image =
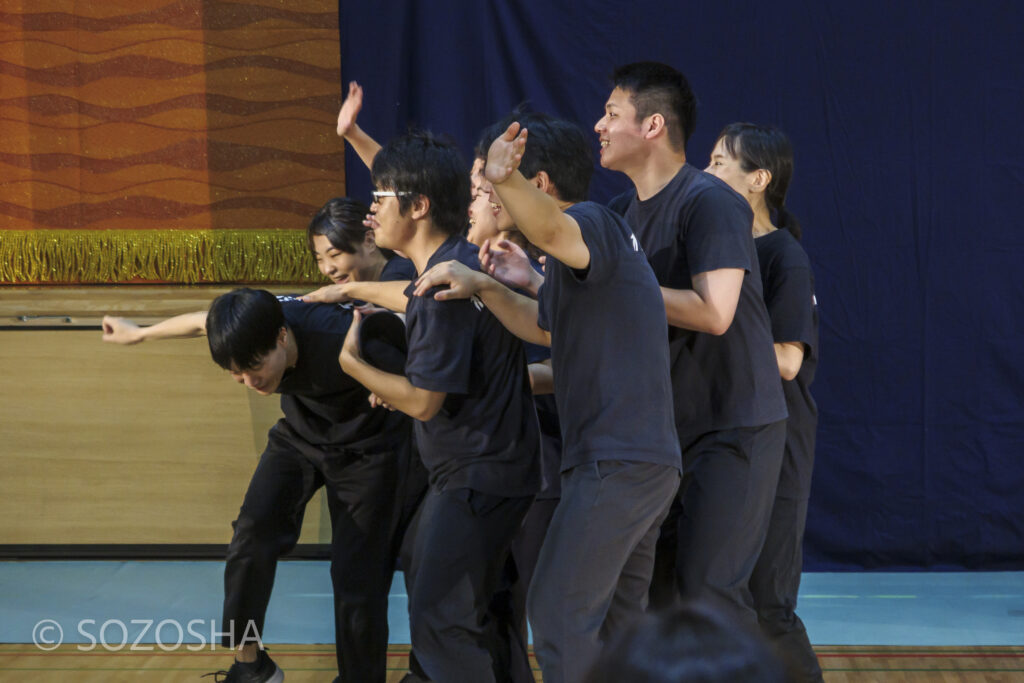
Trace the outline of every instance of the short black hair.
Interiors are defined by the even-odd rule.
[[[206,320],[207,337],[212,358],[221,367],[230,370],[244,370],[254,367],[260,359],[275,348],[280,330],[286,326],[282,307],[277,298],[268,291],[248,288],[239,288],[219,296],[212,302]]]
[[[336,197],[329,200],[313,217],[307,228],[307,241],[310,252],[315,254],[312,238],[316,235],[325,235],[333,247],[346,253],[356,253],[358,247],[363,243],[367,231],[372,229],[362,224],[370,210],[368,206],[356,199],[345,197]]]
[[[417,194],[426,197],[430,203],[429,214],[435,226],[449,234],[458,234],[466,228],[470,198],[470,184],[468,174],[454,143],[424,131],[416,131],[391,140],[377,154],[372,163],[371,174],[376,187],[412,194],[398,197],[400,210],[403,215],[410,209]]]
[[[678,681],[691,681],[695,683],[733,683],[737,681],[755,681],[759,683],[787,683],[793,679],[785,665],[773,651],[761,633],[737,621],[721,609],[707,603],[688,602],[670,610],[658,613],[648,613],[634,623],[606,648],[586,679],[586,683],[616,683],[620,681],[641,681],[645,683],[674,683]]]
[[[575,203],[586,200],[594,168],[593,152],[587,137],[579,127],[573,123],[541,113],[517,110],[511,112],[500,121],[486,129],[481,139],[481,146],[487,136],[491,137],[483,151],[484,159],[491,143],[504,132],[512,122],[517,122],[529,131],[525,150],[519,166],[520,172],[529,180],[542,171],[546,172],[554,185],[561,200]]]
[[[673,67],[657,62],[636,62],[619,67],[611,74],[613,86],[628,92],[636,111],[637,120],[641,120],[655,113],[660,113],[665,119],[671,145],[678,151],[685,151],[686,143],[694,132],[696,123],[696,98],[685,76]]]

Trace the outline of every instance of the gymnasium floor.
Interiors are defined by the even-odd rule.
[[[230,662],[230,655],[210,646],[212,632],[219,627],[223,564],[218,562],[0,562],[0,657],[0,681],[191,681]],[[805,573],[799,608],[829,681],[974,681],[992,683],[1024,681],[1024,573]],[[293,683],[333,680],[332,624],[329,574],[325,562],[281,562],[263,638]],[[404,589],[399,575],[392,589],[390,680],[398,681],[405,666],[409,640]],[[60,627],[63,645],[47,652],[33,645],[33,629],[48,648]]]

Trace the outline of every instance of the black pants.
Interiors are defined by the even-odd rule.
[[[683,453],[684,474],[681,488],[682,508],[678,529],[677,574],[683,596],[717,600],[741,618],[752,621],[755,616],[749,588],[749,580],[765,540],[785,443],[785,421],[761,427],[727,430],[710,434],[700,439]]]
[[[528,615],[533,628],[535,648],[545,683],[576,683],[584,680],[604,645],[628,628],[644,611],[650,584],[655,545],[662,520],[679,485],[679,470],[665,465],[626,461],[602,461],[579,465],[563,473],[561,497],[542,546],[528,598]]]
[[[337,665],[343,683],[384,683],[388,635],[387,600],[402,536],[426,487],[426,475],[411,445],[411,433],[396,435],[396,446],[369,454],[315,447],[295,435],[282,420],[270,432],[267,445],[249,485],[228,550],[225,573],[224,646],[235,647],[251,624],[262,634],[265,615],[273,585],[278,558],[292,549],[298,540],[306,504],[322,484],[325,488],[332,526],[331,573],[333,585]]]
[[[489,683],[505,676],[505,670],[512,666],[501,644],[504,637],[494,616],[492,604],[501,585],[510,546],[533,500],[533,496],[509,498],[486,494],[465,487],[441,491],[429,489],[419,512],[412,548],[411,565],[407,571],[413,670],[420,676],[439,683]]]
[[[678,497],[666,520],[656,568],[658,583],[652,586],[652,605],[662,608],[670,606],[677,598],[667,584],[674,578],[681,596],[714,602],[740,620],[754,626],[756,618],[749,582],[766,537],[785,444],[785,420],[765,426],[724,430],[705,434],[683,449],[683,478]]]
[[[802,543],[808,503],[807,498],[797,499],[777,495],[772,510],[770,523],[765,543],[750,580],[750,588],[760,627],[802,683],[819,683],[823,680],[821,668],[808,638],[804,624],[795,612],[800,581],[802,562]],[[788,469],[783,468],[784,477]]]

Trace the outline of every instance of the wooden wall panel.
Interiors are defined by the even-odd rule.
[[[75,325],[95,323],[103,311],[113,311],[153,320],[169,315],[205,308],[215,291],[163,289],[141,298],[130,297],[130,287],[93,292],[78,290],[63,299],[52,289],[39,292],[0,292],[0,368],[0,515],[0,544],[221,544],[230,541],[231,528],[250,477],[266,441],[266,431],[281,416],[277,397],[261,397],[235,382],[210,359],[205,339],[169,340],[126,347],[103,343],[99,330],[82,330]],[[301,543],[329,542],[330,526],[321,494],[308,506]],[[37,315],[71,314],[73,321],[64,330],[33,329],[31,320],[24,329],[10,329],[27,310]],[[41,319],[52,327],[60,319]]]

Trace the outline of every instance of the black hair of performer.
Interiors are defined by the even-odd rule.
[[[587,678],[587,683],[699,683],[792,683],[785,667],[757,631],[733,620],[710,604],[689,602],[669,611],[649,614],[630,628],[627,634],[611,644]]]
[[[777,128],[749,123],[736,123],[725,126],[714,146],[706,171],[721,179],[749,202],[754,213],[753,230],[760,266],[766,305],[770,316],[774,346],[788,411],[785,451],[765,544],[751,577],[750,587],[761,628],[790,662],[802,682],[822,681],[822,672],[796,608],[802,561],[802,546],[812,474],[818,409],[810,392],[818,361],[818,315],[813,275],[808,256],[798,241],[801,233],[798,221],[787,209],[785,202],[793,171],[793,150],[787,136]]]
[[[615,69],[603,116],[594,125],[601,147],[601,166],[627,174],[635,185],[624,204],[624,215],[640,242],[660,283],[669,329],[675,421],[683,454],[684,474],[679,496],[659,539],[658,563],[652,588],[652,606],[665,607],[682,597],[717,600],[752,624],[757,621],[747,583],[765,536],[784,446],[786,409],[772,347],[770,323],[764,303],[757,255],[751,234],[752,212],[748,204],[720,180],[687,163],[685,144],[694,130],[696,98],[685,76],[669,65],[641,61]]]
[[[431,481],[420,514],[410,565],[410,625],[413,653],[425,676],[438,681],[491,681],[507,667],[496,647],[495,623],[486,615],[511,543],[540,485],[538,426],[530,393],[523,347],[484,306],[472,301],[439,301],[429,297],[411,297],[406,304],[408,354],[404,377],[378,370],[362,360],[355,325],[341,353],[342,367],[388,405],[415,418],[416,441]],[[470,193],[468,176],[453,143],[422,131],[399,137],[383,146],[372,159],[374,232],[378,246],[402,251],[421,274],[437,262],[455,259],[469,268],[478,268],[477,248],[460,236],[465,226]]]
[[[485,172],[516,224],[528,239],[549,254],[546,277],[537,301],[518,293],[494,279],[451,261],[437,264],[417,281],[416,295],[444,300],[477,297],[523,340],[551,346],[556,401],[562,429],[562,496],[546,534],[529,593],[529,618],[545,682],[581,681],[605,642],[643,611],[658,529],[677,488],[680,470],[679,449],[672,420],[666,325],[658,285],[634,235],[619,217],[601,205],[583,201],[592,169],[587,138],[576,125],[541,114],[524,114],[505,129],[489,148]]]
[[[305,505],[323,485],[331,518],[331,561],[338,678],[383,683],[387,668],[387,600],[402,538],[426,486],[426,476],[412,447],[411,422],[403,415],[370,405],[368,391],[341,370],[337,359],[353,318],[353,307],[304,303],[290,297],[277,297],[267,291],[243,288],[217,296],[208,310],[174,317],[144,328],[122,318],[104,317],[104,341],[123,344],[170,338],[207,336],[212,358],[237,381],[262,395],[280,394],[283,417],[270,431],[265,449],[249,483],[226,555],[223,646],[239,648],[226,679],[277,683],[284,676],[263,648],[261,639],[278,559],[293,548],[299,539]]]

